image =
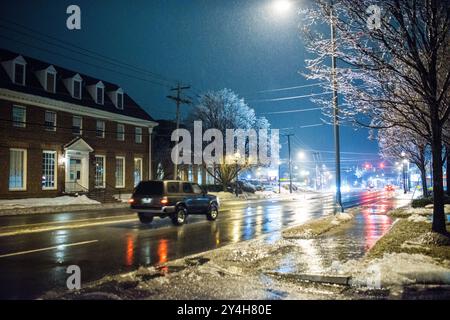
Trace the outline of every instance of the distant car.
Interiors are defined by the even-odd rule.
[[[395,190],[394,186],[389,184],[390,185],[386,185],[385,187],[385,191],[389,191],[390,192]]]
[[[143,181],[139,183],[135,189],[131,198],[129,201],[131,209],[137,212],[141,222],[147,224],[152,222],[155,216],[162,218],[168,217],[171,218],[173,224],[179,226],[185,224],[188,214],[205,214],[208,220],[213,221],[217,219],[219,212],[219,201],[218,197],[209,194],[197,184],[189,182],[170,180],[164,181]]]

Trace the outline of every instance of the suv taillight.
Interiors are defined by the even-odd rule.
[[[163,197],[160,201],[160,203],[164,205],[168,204],[169,201],[168,201],[167,197]]]

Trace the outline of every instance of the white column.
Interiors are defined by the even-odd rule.
[[[150,127],[148,130],[149,135],[148,142],[148,149],[149,147],[148,154],[148,180],[152,180],[152,135],[153,127]]]

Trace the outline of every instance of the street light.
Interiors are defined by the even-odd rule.
[[[291,9],[292,5],[291,1],[287,0],[278,0],[273,3],[273,8],[277,14],[286,14]]]

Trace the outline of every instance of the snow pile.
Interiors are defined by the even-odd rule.
[[[354,217],[351,214],[342,212],[335,215],[333,221],[332,219],[331,224],[335,225],[339,225],[343,222],[345,222],[350,220]]]
[[[409,216],[407,220],[409,221],[418,223],[423,222],[430,222],[427,217],[417,214],[414,214],[410,216]]]
[[[19,209],[36,207],[53,206],[78,205],[100,204],[98,202],[91,199],[84,195],[76,197],[68,196],[64,196],[52,198],[34,198],[24,199],[4,200],[0,200],[0,210],[13,209]]]
[[[235,195],[235,194],[228,192],[220,191],[222,192],[207,192],[210,194],[218,197],[219,199],[219,201],[236,200],[238,199]]]
[[[416,239],[412,240],[407,243],[425,246],[431,245],[438,246],[450,246],[450,238],[438,233],[434,232],[428,232],[424,234],[423,234]]]
[[[374,259],[367,264],[360,264],[352,260],[343,265],[340,272],[347,273],[352,275],[351,282],[351,286],[379,288],[413,284],[450,284],[450,269],[438,265],[433,258],[420,254],[395,253],[386,254],[381,258]]]

